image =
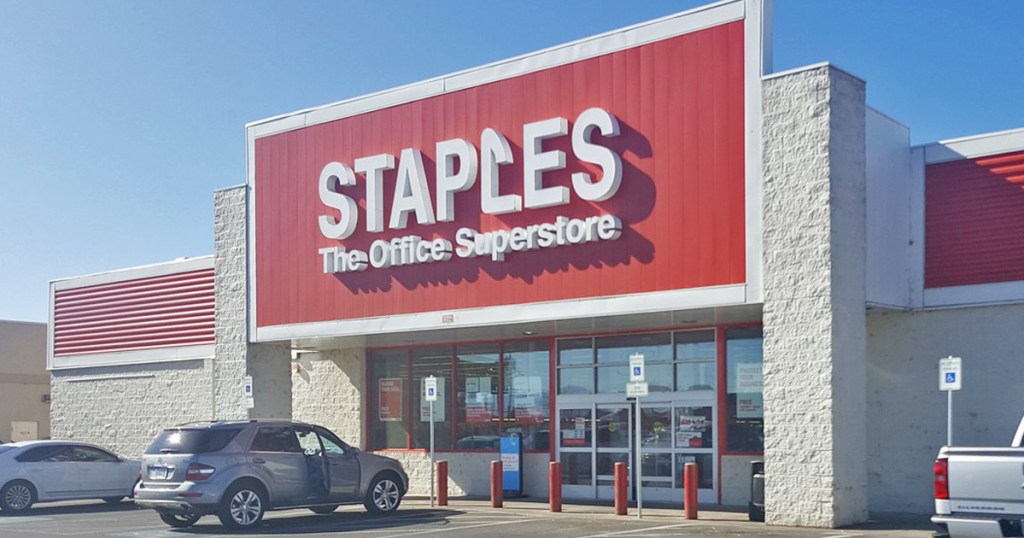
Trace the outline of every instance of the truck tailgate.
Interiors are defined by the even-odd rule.
[[[959,449],[955,448],[947,448],[945,452],[948,457],[950,510],[954,514],[996,514],[1019,518],[1024,517],[1024,449],[1016,448]]]

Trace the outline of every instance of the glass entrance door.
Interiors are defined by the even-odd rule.
[[[610,500],[614,500],[614,467],[616,462],[622,462],[631,467],[630,462],[635,460],[632,457],[632,435],[633,429],[632,414],[632,406],[621,404],[596,404],[595,425],[596,438],[595,449],[597,485],[596,492],[597,498]],[[628,483],[633,483],[631,478]]]
[[[699,470],[698,498],[700,502],[717,502],[715,477],[717,464],[714,419],[714,402],[705,398],[695,399],[675,394],[676,399],[658,402],[641,401],[640,428],[643,496],[646,501],[681,502],[683,495],[683,470],[686,463],[697,463]],[[563,468],[563,494],[565,498],[614,500],[614,466],[616,462],[625,462],[629,467],[629,499],[634,499],[636,448],[635,402],[606,403],[595,401],[604,398],[596,397],[589,403],[559,404],[558,458]]]
[[[681,500],[683,491],[683,472],[685,463],[697,463],[699,472],[698,487],[698,501],[703,502],[718,502],[715,481],[717,463],[713,424],[714,406],[712,402],[669,401],[671,402],[641,402],[642,481],[645,499],[673,502]]]

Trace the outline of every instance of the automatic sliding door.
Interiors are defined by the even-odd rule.
[[[630,464],[631,435],[631,407],[627,405],[615,404],[596,405],[595,429],[596,433],[596,452],[597,496],[600,499],[614,500],[614,464],[620,462]]]
[[[594,470],[592,420],[592,407],[579,407],[558,409],[558,440],[559,460],[562,466],[563,496],[571,498],[594,498]]]

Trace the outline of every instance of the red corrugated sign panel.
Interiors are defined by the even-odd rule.
[[[960,160],[929,165],[926,169],[925,286],[931,288],[1024,280],[1024,151],[979,158]]]
[[[256,305],[258,327],[619,295],[745,283],[744,149],[744,27],[740,21],[436,96],[256,139],[254,156]],[[581,113],[596,106],[615,116],[620,124],[620,135],[592,138],[622,157],[622,179],[617,194],[603,201],[586,201],[572,191],[571,173],[585,171],[597,177],[602,169],[575,156],[569,135],[544,140],[543,151],[564,150],[565,168],[544,173],[543,185],[570,187],[568,204],[503,214],[481,212],[481,181],[454,196],[455,221],[424,225],[412,216],[403,230],[366,231],[367,179],[361,174],[344,191],[358,203],[360,219],[353,235],[342,240],[329,239],[318,229],[318,216],[338,214],[321,202],[317,179],[329,161],[351,165],[360,158],[386,153],[395,155],[395,169],[385,172],[383,183],[384,224],[389,223],[401,152],[408,147],[422,151],[431,201],[436,200],[436,142],[464,138],[480,152],[482,132],[491,128],[507,137],[514,160],[499,167],[501,194],[523,194],[524,124],[558,117],[568,119],[570,132]],[[560,217],[584,219],[604,215],[619,216],[624,230],[617,240],[513,252],[500,262],[487,256],[345,273],[325,273],[320,249],[331,247],[368,251],[373,242],[415,235],[426,240],[454,237],[464,226],[483,232],[555,222]]]
[[[91,353],[107,353],[177,346],[214,344],[214,269],[207,269],[55,291],[53,308],[54,356],[66,356]]]

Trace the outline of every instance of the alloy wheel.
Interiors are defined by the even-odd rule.
[[[4,504],[12,510],[18,511],[26,509],[31,505],[32,497],[32,491],[26,484],[16,483],[5,489],[4,496]]]
[[[373,491],[373,503],[380,511],[385,512],[393,510],[399,502],[400,496],[398,485],[393,481],[389,479],[384,479],[377,482]]]
[[[247,527],[257,522],[262,512],[262,505],[260,497],[253,491],[246,489],[242,489],[233,496],[230,503],[230,513],[233,520],[240,526]]]

